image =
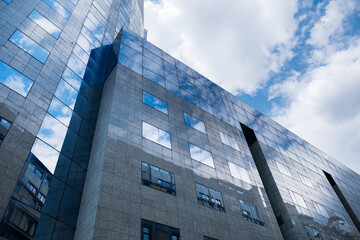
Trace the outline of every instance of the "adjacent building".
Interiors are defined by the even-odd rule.
[[[0,0],[0,195],[0,239],[115,239],[170,240],[285,239],[311,239],[336,240],[360,239],[360,176],[356,173],[215,84],[202,75],[147,41],[143,24],[144,14],[142,0],[6,0]]]

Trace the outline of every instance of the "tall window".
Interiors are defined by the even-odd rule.
[[[8,131],[12,124],[11,122],[1,117],[0,118],[0,146],[3,141]]]
[[[142,184],[146,185],[165,192],[175,195],[176,193],[175,181],[175,177],[173,173],[167,171],[143,162],[142,165]]]
[[[223,201],[221,192],[217,191],[213,189],[197,183],[195,183],[196,187],[198,203],[205,206],[215,209],[219,211],[225,212],[225,209]]]
[[[143,103],[165,114],[168,114],[167,103],[152,95],[144,91],[143,92]]]
[[[154,142],[159,144],[170,149],[171,149],[171,143],[170,134],[154,126],[143,121],[142,128],[142,133],[143,137]]]
[[[203,133],[206,134],[206,130],[204,122],[201,121],[196,118],[193,117],[186,113],[184,113],[184,116],[186,125],[187,125],[193,128],[198,130]]]
[[[141,225],[142,233],[141,240],[180,240],[180,233],[179,229],[154,222],[148,220],[142,219],[141,221]]]

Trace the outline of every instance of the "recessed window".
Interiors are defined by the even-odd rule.
[[[162,169],[143,162],[142,165],[142,184],[149,186],[162,191],[175,195],[176,193],[175,181],[175,177],[173,173],[167,171]]]
[[[60,36],[61,30],[46,18],[38,12],[35,10],[33,10],[28,17],[33,21],[36,23],[50,34],[56,38],[57,38]]]
[[[290,177],[292,177],[291,173],[288,167],[278,162],[276,162],[276,164],[280,172]]]
[[[329,188],[326,187],[320,184],[319,183],[320,190],[321,188],[322,193],[329,197],[332,197],[332,195]]]
[[[0,118],[0,145],[1,145],[6,136],[8,131],[12,124],[11,122],[1,117]]]
[[[58,14],[62,16],[67,20],[68,20],[70,16],[70,12],[67,10],[61,5],[56,1],[54,0],[42,0],[47,4],[57,12],[58,12]]]
[[[167,105],[167,103],[152,95],[144,91],[143,92],[143,103],[165,114],[168,114]]]
[[[222,143],[223,143],[239,151],[240,151],[240,149],[236,139],[222,132],[220,132],[220,136]]]
[[[186,125],[187,125],[204,133],[205,135],[206,133],[205,124],[201,121],[196,118],[193,117],[186,113],[184,113],[184,116]]]
[[[171,149],[171,143],[170,134],[158,128],[143,121],[142,127],[142,131],[143,137],[149,140],[159,144],[170,149]]]
[[[162,240],[180,240],[180,233],[179,229],[165,225],[147,220],[143,219],[141,219],[141,240],[153,240],[157,239]]]
[[[11,89],[23,96],[26,97],[31,88],[32,84],[33,86],[33,81],[23,75],[3,62],[1,60],[0,62],[0,82]]]
[[[309,240],[323,240],[323,238],[318,230],[314,228],[312,228],[306,225],[304,225],[306,231],[309,238]]]
[[[313,202],[316,210],[320,215],[324,217],[329,218],[328,212],[326,210],[324,206],[316,202]]]
[[[308,208],[307,207],[303,198],[300,194],[297,193],[290,190],[289,191],[290,195],[295,205],[297,205],[304,208]]]
[[[49,54],[49,52],[33,40],[17,29],[14,34],[11,36],[9,40],[28,53],[38,60],[44,64]]]
[[[245,220],[258,224],[262,226],[265,226],[265,223],[261,220],[257,206],[253,204],[240,200],[239,201],[241,208],[242,213],[244,220]]]
[[[299,173],[299,176],[302,182],[306,185],[312,188],[313,188],[313,186],[310,179],[307,177]]]
[[[251,181],[248,172],[245,168],[239,166],[231,162],[228,162],[229,167],[231,175],[234,177],[246,182],[250,184],[251,184]]]
[[[195,183],[196,187],[198,203],[207,207],[215,209],[219,211],[225,212],[225,209],[223,201],[221,192],[217,191],[213,189],[197,183]]]
[[[211,153],[194,145],[190,143],[189,142],[189,146],[191,158],[204,164],[213,168],[215,167],[214,164],[213,158]]]

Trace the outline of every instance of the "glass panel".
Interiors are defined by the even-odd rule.
[[[332,197],[332,195],[329,189],[329,188],[326,187],[320,184],[319,185],[319,186],[321,190],[323,193],[324,194],[330,197]]]
[[[78,92],[74,89],[67,83],[62,79],[61,79],[55,93],[55,96],[65,103],[68,106],[72,109],[74,109],[74,106],[77,98]]]
[[[225,208],[224,206],[221,192],[217,191],[213,189],[197,183],[195,183],[197,195],[198,203],[205,206],[221,211],[225,212]]]
[[[231,162],[228,162],[229,167],[231,175],[250,184],[251,184],[251,181],[248,172],[245,168],[239,166]]]
[[[196,129],[204,133],[205,135],[206,133],[205,124],[201,121],[196,118],[193,117],[184,112],[184,116],[186,125],[187,125]]]
[[[86,65],[77,57],[72,53],[69,59],[68,64],[67,64],[69,68],[75,72],[79,77],[83,77],[86,69]]]
[[[294,203],[295,204],[304,208],[308,208],[307,207],[303,198],[301,195],[290,190],[289,191],[290,195]]]
[[[339,223],[346,226],[350,226],[349,225],[347,221],[343,215],[336,211],[334,211],[335,217],[336,215],[339,219]]]
[[[49,54],[49,52],[37,43],[17,29],[14,34],[11,36],[9,40],[30,54],[38,60],[43,63],[45,62]]]
[[[191,158],[204,164],[209,166],[213,168],[215,167],[214,164],[213,158],[211,153],[200,148],[190,143],[189,144]]]
[[[53,97],[52,101],[48,110],[49,113],[67,126],[69,126],[72,114],[73,113],[71,109],[64,104],[55,97]]]
[[[64,140],[65,137],[67,133],[67,129],[66,126],[50,115],[46,113],[46,115],[39,131],[38,136],[41,139],[45,142],[59,151],[61,150]]]
[[[45,166],[53,175],[54,173],[59,156],[59,152],[54,149],[39,139],[37,137],[31,151]]]
[[[26,97],[33,83],[34,82],[6,64],[4,62],[0,61],[0,82],[18,93],[23,96]]]
[[[12,124],[11,122],[1,117],[0,118],[0,146],[3,141],[8,131]]]
[[[167,105],[167,103],[144,91],[143,92],[143,103],[152,107],[166,114],[168,114]]]
[[[42,0],[46,3],[52,8],[56,11],[67,20],[68,20],[70,16],[70,12],[67,10],[56,1],[54,0]]]
[[[315,208],[319,214],[327,218],[329,218],[329,216],[324,206],[318,203],[314,202],[313,201]]]
[[[313,188],[313,186],[309,178],[299,173],[300,178],[303,183],[308,186],[312,188]]]
[[[292,177],[292,176],[288,167],[278,162],[276,162],[276,166],[277,165],[280,172],[290,177]]]
[[[144,121],[142,127],[143,127],[142,131],[143,137],[148,139],[161,145],[170,149],[171,149],[171,145],[170,134],[156,127],[145,122]]]
[[[12,1],[10,0],[3,0],[4,2],[9,3]]]
[[[220,132],[220,137],[222,142],[227,145],[239,151],[240,151],[240,149],[236,139],[231,137],[228,135],[222,132]]]
[[[60,36],[61,30],[57,27],[45,17],[35,10],[33,10],[28,17],[44,29],[50,34],[56,38],[57,38]]]

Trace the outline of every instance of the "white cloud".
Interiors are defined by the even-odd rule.
[[[292,56],[291,49],[295,42],[294,35],[298,23],[293,17],[297,9],[297,0],[255,1],[229,1],[201,0],[197,1],[185,0],[161,0],[158,4],[151,1],[145,1],[145,26],[148,30],[148,40],[176,57],[226,89],[234,93],[241,91],[252,93],[268,80],[271,72],[277,72],[285,61]]]
[[[275,106],[273,113],[276,120],[300,136],[356,171],[360,173],[360,164],[359,160],[360,152],[360,110],[360,59],[360,40],[358,36],[349,37],[343,35],[346,17],[360,7],[354,5],[355,1],[337,1],[333,0],[327,5],[325,14],[319,22],[315,24],[311,31],[311,37],[309,41],[315,49],[309,62],[314,63],[304,75],[291,77],[284,83],[273,86],[275,92],[274,97],[281,95],[289,101],[288,107],[284,109]]]

